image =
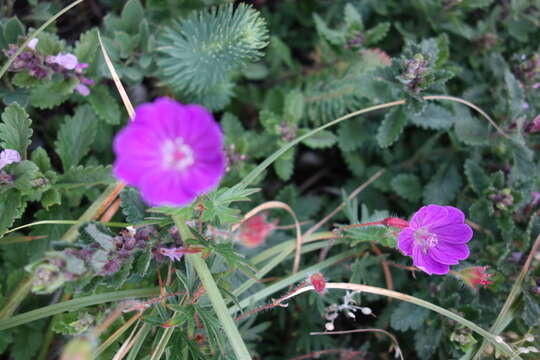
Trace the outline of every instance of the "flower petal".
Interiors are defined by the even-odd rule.
[[[443,275],[449,273],[449,265],[440,263],[436,261],[428,254],[423,252],[420,247],[414,247],[413,252],[413,263],[414,265],[430,275],[434,274]]]
[[[472,229],[466,224],[452,224],[443,226],[432,229],[432,230],[436,235],[439,241],[443,241],[449,243],[462,244],[466,243],[472,239],[473,233]]]
[[[429,253],[433,259],[440,263],[452,265],[458,264],[459,260],[463,260],[467,258],[470,254],[468,246],[464,244],[455,244],[442,242],[438,244],[434,247],[430,249]]]
[[[398,248],[406,255],[410,256],[413,254],[414,238],[414,230],[410,228],[407,228],[402,230],[399,234],[398,241]]]
[[[154,171],[154,172],[145,174],[141,179],[138,185],[140,187],[141,195],[144,201],[153,206],[184,206],[190,204],[198,195],[182,183],[182,178],[178,176],[173,172]]]
[[[418,228],[426,226],[430,227],[435,226],[441,222],[446,218],[448,214],[448,210],[444,206],[436,205],[432,204],[432,205],[425,206],[415,213],[412,218],[410,222],[413,228]]]

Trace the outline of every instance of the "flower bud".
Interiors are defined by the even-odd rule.
[[[493,275],[486,272],[488,266],[475,266],[473,267],[469,267],[462,270],[458,273],[461,278],[464,282],[466,284],[472,288],[477,290],[478,285],[486,287],[493,282],[488,279]]]
[[[388,227],[398,228],[399,229],[403,229],[409,227],[409,223],[405,220],[398,218],[393,217],[389,217],[381,221],[382,224]]]
[[[91,342],[88,338],[84,337],[79,337],[71,340],[65,347],[60,360],[94,360],[93,350],[93,346]]]
[[[316,273],[312,275],[311,275],[309,279],[309,280],[311,284],[320,295],[323,295],[326,290],[326,281],[324,277],[320,273]]]

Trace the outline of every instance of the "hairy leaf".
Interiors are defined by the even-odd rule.
[[[406,117],[404,112],[402,108],[395,108],[388,112],[384,118],[384,119],[379,127],[377,134],[377,141],[380,147],[384,148],[388,147],[394,143],[399,137],[403,131],[405,127],[406,123]]]
[[[32,122],[25,110],[16,103],[13,103],[6,108],[2,114],[2,122],[0,125],[0,138],[1,142],[0,145],[5,149],[12,149],[18,151],[22,159],[26,159],[27,157],[26,151],[31,141],[30,139],[32,135],[33,131],[31,127]]]

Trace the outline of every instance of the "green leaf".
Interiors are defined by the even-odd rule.
[[[122,212],[126,218],[127,222],[132,224],[136,224],[144,221],[146,214],[145,212],[147,208],[141,198],[139,192],[136,188],[128,187],[125,187],[120,194],[121,202],[121,206]]]
[[[417,329],[414,336],[415,344],[415,349],[420,359],[424,360],[428,360],[433,359],[433,356],[439,347],[441,341],[443,330],[442,326],[422,326]]]
[[[366,46],[370,46],[379,42],[385,38],[387,34],[390,29],[390,23],[386,22],[382,22],[380,23],[379,23],[374,27],[365,32],[365,37],[364,41],[366,45]]]
[[[74,90],[79,81],[75,77],[70,77],[59,82],[55,81],[47,82],[47,83],[36,87],[31,90],[30,97],[30,101],[32,105],[40,109],[49,109],[64,102]]]
[[[334,45],[341,46],[345,44],[345,32],[333,30],[329,28],[324,20],[317,14],[313,14],[313,17],[317,31],[319,35],[327,40]]]
[[[44,79],[39,79],[28,74],[28,72],[18,72],[20,73],[16,73],[14,77],[12,78],[12,82],[15,86],[23,88],[31,88],[36,86],[41,85],[44,83]]]
[[[281,180],[285,181],[289,180],[293,173],[294,167],[294,157],[295,153],[294,149],[291,149],[285,153],[274,162],[274,168],[278,176]]]
[[[97,86],[93,87],[91,93],[87,98],[89,102],[100,119],[108,124],[112,125],[116,125],[120,123],[121,114],[120,111],[120,107],[114,96],[111,93],[106,86],[102,85]]]
[[[363,136],[366,132],[361,120],[349,119],[351,120],[341,123],[337,131],[338,135],[338,145],[343,152],[350,152],[355,150],[360,147],[365,140],[365,136]]]
[[[353,5],[349,3],[345,4],[344,13],[345,22],[347,29],[350,30],[363,31],[364,27],[363,21],[361,15]]]
[[[52,188],[48,190],[43,194],[41,199],[41,203],[45,209],[49,210],[49,207],[56,205],[60,205],[61,203],[61,195],[59,191],[55,189]]]
[[[524,110],[523,106],[525,102],[523,90],[520,83],[507,68],[504,73],[504,77],[509,96],[510,108],[512,116],[516,118],[522,114]]]
[[[158,51],[163,54],[156,59],[158,67],[164,81],[177,92],[200,93],[214,86],[228,81],[232,71],[242,68],[246,63],[255,61],[262,56],[261,49],[267,45],[268,31],[265,22],[257,11],[250,6],[241,3],[234,9],[232,4],[224,5],[201,11],[195,11],[185,18],[177,22],[172,26],[166,27],[159,41]]]
[[[32,162],[34,162],[39,168],[42,173],[45,173],[53,168],[52,167],[51,161],[45,149],[41,147],[37,147],[36,149],[32,151],[31,158]]]
[[[139,24],[143,21],[144,17],[144,8],[139,0],[129,0],[125,5],[122,11],[121,16],[121,20],[123,25],[123,29],[128,32],[135,33],[139,30]]]
[[[528,294],[524,294],[523,298],[524,302],[524,308],[521,316],[525,323],[530,327],[534,327],[540,324],[540,306],[537,299],[532,296]]]
[[[400,196],[412,202],[418,201],[422,196],[422,187],[420,181],[416,175],[410,174],[400,174],[394,178],[391,182],[392,189]]]
[[[97,28],[90,29],[92,30],[87,31],[80,36],[79,40],[76,44],[74,51],[75,56],[76,55],[79,62],[89,63],[93,62],[97,54],[98,49],[99,45],[97,33]]]
[[[36,47],[36,50],[41,53],[47,55],[57,55],[63,50],[64,46],[63,42],[59,38],[56,34],[51,33],[47,32],[43,32],[38,35],[39,42]]]
[[[225,113],[222,117],[220,123],[224,134],[227,141],[233,143],[244,133],[244,129],[239,119],[234,115],[230,113]]]
[[[458,172],[456,166],[452,164],[449,165],[445,164],[440,166],[437,172],[425,187],[423,195],[424,203],[429,204],[447,205],[453,201],[461,187],[462,181],[461,177]]]
[[[33,162],[29,161],[22,161],[17,163],[13,164],[12,173],[15,179],[14,184],[15,188],[21,191],[22,195],[30,195],[34,192],[33,189],[36,185],[32,181],[38,176],[39,168]]]
[[[425,320],[429,314],[428,310],[422,307],[406,302],[402,302],[395,307],[390,318],[390,324],[393,329],[401,331],[416,330],[423,326]]]
[[[424,109],[424,111],[418,114],[413,114],[408,118],[412,123],[422,128],[428,129],[443,130],[449,129],[454,123],[454,115],[444,107],[429,103]]]
[[[31,137],[33,132],[31,127],[32,122],[25,110],[16,103],[13,103],[6,108],[2,114],[2,122],[0,125],[0,138],[1,142],[0,145],[5,149],[12,149],[18,151],[22,159],[26,159],[27,155],[26,151],[31,142]]]
[[[65,190],[80,187],[85,187],[99,185],[104,185],[113,183],[115,180],[111,172],[111,166],[92,166],[88,167],[78,166],[69,168],[64,174],[59,176],[54,186]]]
[[[471,117],[469,110],[461,106],[455,106],[454,111],[456,115],[455,120],[454,129],[458,139],[467,145],[474,146],[482,146],[488,144],[489,130],[487,125],[475,117]]]
[[[327,148],[333,146],[336,142],[336,136],[330,131],[326,130],[322,130],[316,134],[307,138],[307,139],[303,140],[304,144],[314,149]]]
[[[304,109],[304,97],[301,91],[297,90],[292,90],[286,95],[285,99],[284,110],[284,114],[289,121],[293,123],[298,123],[301,119],[303,115]]]
[[[97,129],[97,125],[93,111],[88,105],[84,105],[77,108],[73,117],[66,117],[64,122],[60,127],[57,140],[55,143],[56,149],[62,161],[65,171],[78,164],[90,149],[96,135]]]
[[[14,190],[11,190],[0,193],[0,235],[4,233],[9,227],[11,227],[15,220],[21,216],[24,210],[26,204],[21,201],[21,197],[19,192]]]
[[[480,195],[490,186],[490,182],[488,177],[483,170],[474,159],[467,159],[464,166],[464,170],[468,180],[469,184],[476,193]]]
[[[405,127],[406,123],[406,117],[402,109],[403,108],[394,108],[387,113],[383,121],[379,127],[376,138],[378,143],[380,147],[384,148],[388,147],[394,143],[399,137],[403,131]]]
[[[6,43],[11,44],[16,44],[19,36],[24,36],[25,28],[22,22],[15,16],[15,17],[10,18],[7,22],[3,24],[3,36]]]
[[[262,110],[259,115],[259,119],[266,131],[272,134],[278,134],[278,128],[281,121],[281,119],[278,115],[271,111],[267,110]]]

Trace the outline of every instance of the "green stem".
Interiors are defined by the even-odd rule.
[[[144,288],[142,289],[136,289],[112,292],[82,297],[72,300],[62,302],[40,308],[5,319],[0,319],[0,331],[4,330],[47,317],[64,312],[74,311],[84,307],[110,302],[120,301],[125,299],[155,296],[159,294],[159,288]]]
[[[38,221],[22,225],[18,227],[8,230],[3,235],[20,230],[26,228],[39,225],[80,225],[81,220],[41,220],[43,221]],[[131,224],[120,222],[101,222],[101,224],[111,227],[118,227],[125,228]]]
[[[166,348],[168,343],[170,340],[174,330],[174,327],[169,328],[165,329],[159,342],[150,359],[151,360],[159,360],[164,352]]]
[[[187,257],[192,263],[198,275],[214,309],[222,325],[232,347],[237,359],[242,360],[250,360],[251,356],[240,334],[238,329],[231,316],[223,298],[219,290],[205,261],[200,254],[188,254]],[[173,219],[184,241],[191,238],[191,233],[185,222],[185,220],[175,215]]]
[[[19,285],[10,297],[7,303],[0,312],[0,320],[11,316],[30,291],[32,287],[32,278],[33,277],[29,276],[23,279]]]

